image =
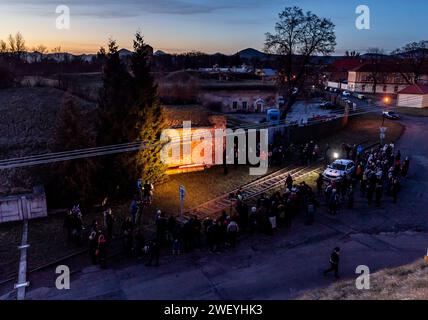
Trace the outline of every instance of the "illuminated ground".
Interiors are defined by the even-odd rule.
[[[383,268],[403,265],[422,258],[426,252],[428,223],[426,219],[428,175],[428,147],[424,135],[425,129],[428,124],[428,118],[410,118],[406,117],[404,121],[406,125],[406,132],[397,145],[403,155],[412,154],[410,175],[399,198],[399,202],[395,207],[388,198],[384,200],[381,208],[367,208],[366,201],[356,200],[356,209],[352,211],[342,211],[338,217],[327,216],[322,209],[318,214],[315,225],[310,227],[304,226],[302,218],[298,219],[289,231],[280,230],[274,238],[260,235],[242,239],[236,249],[226,251],[219,255],[210,255],[204,250],[176,258],[164,253],[159,268],[150,268],[130,260],[114,263],[107,270],[101,271],[96,267],[87,267],[73,276],[70,291],[59,291],[53,288],[53,275],[45,275],[34,281],[27,298],[40,299],[107,299],[111,298],[124,299],[249,299],[253,298],[270,299],[296,298],[306,290],[327,286],[333,282],[332,278],[323,278],[321,270],[326,267],[331,249],[338,244],[342,249],[342,259],[341,274],[343,278],[354,278],[356,265],[365,264],[374,272]]]

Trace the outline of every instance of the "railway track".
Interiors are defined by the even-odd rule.
[[[186,212],[185,217],[192,215],[197,215],[201,220],[212,216],[226,209],[230,208],[233,203],[233,199],[230,198],[230,195],[240,191],[246,200],[252,199],[266,192],[277,188],[285,184],[285,181],[289,174],[292,176],[293,180],[297,180],[314,173],[320,173],[322,166],[319,161],[309,166],[304,166],[290,165],[284,168],[270,174],[229,192],[221,195],[202,204]]]

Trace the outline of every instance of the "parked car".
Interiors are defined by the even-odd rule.
[[[322,175],[325,181],[339,180],[346,176],[348,174],[352,175],[354,172],[356,167],[354,162],[351,160],[341,159],[339,159],[334,161],[331,165],[327,166],[327,168],[323,173]]]
[[[400,118],[400,117],[397,113],[390,111],[385,111],[383,112],[382,113],[383,117],[391,120],[399,120]]]
[[[344,91],[342,94],[342,96],[347,97],[351,96],[351,93],[348,91]]]
[[[361,100],[367,99],[366,98],[366,96],[362,94],[357,94],[357,98]]]

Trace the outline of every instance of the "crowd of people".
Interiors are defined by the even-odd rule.
[[[319,195],[323,195],[328,207],[328,212],[334,215],[338,213],[338,209],[342,206],[352,210],[354,206],[355,191],[359,190],[361,197],[367,200],[368,205],[374,204],[379,207],[386,196],[391,197],[394,204],[397,204],[401,180],[406,177],[409,169],[410,161],[407,156],[403,162],[400,150],[396,151],[393,143],[391,143],[362,152],[355,156],[355,163],[356,167],[353,174],[346,174],[342,179],[329,181],[325,186],[325,180],[321,173],[317,181],[317,190]]]
[[[212,217],[201,220],[196,213],[184,221],[173,215],[168,215],[158,209],[154,220],[155,230],[148,241],[145,237],[147,231],[143,230],[141,218],[147,201],[151,201],[153,188],[148,185],[142,188],[145,192],[131,202],[128,215],[120,227],[120,234],[116,234],[123,244],[123,249],[126,255],[146,260],[146,266],[159,265],[160,252],[167,248],[171,254],[178,255],[207,247],[211,253],[218,253],[237,244],[238,235],[260,233],[273,236],[278,228],[290,229],[296,216],[303,215],[305,224],[310,226],[314,223],[317,210],[324,206],[329,213],[335,215],[342,209],[354,207],[355,192],[359,189],[362,199],[367,199],[368,204],[380,206],[383,197],[390,196],[393,203],[397,203],[401,180],[407,176],[410,163],[407,157],[403,162],[400,151],[396,151],[392,143],[362,152],[355,146],[343,145],[344,153],[355,162],[356,167],[352,174],[348,174],[339,179],[327,181],[321,173],[316,182],[316,190],[304,182],[296,183],[291,175],[286,178],[283,188],[271,194],[261,193],[254,202],[246,199],[241,189],[230,195],[231,205],[216,218]],[[92,263],[106,267],[107,244],[115,238],[115,219],[111,209],[103,211],[103,226],[99,225],[97,219],[92,222],[89,234],[89,251]],[[69,240],[81,244],[83,227],[82,216],[79,206],[74,206],[66,217],[64,224]],[[301,148],[302,161],[310,163],[322,155],[319,147],[312,141]]]

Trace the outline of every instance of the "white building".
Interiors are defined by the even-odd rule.
[[[415,84],[404,89],[398,92],[397,105],[399,107],[422,108],[428,108],[428,85]]]

